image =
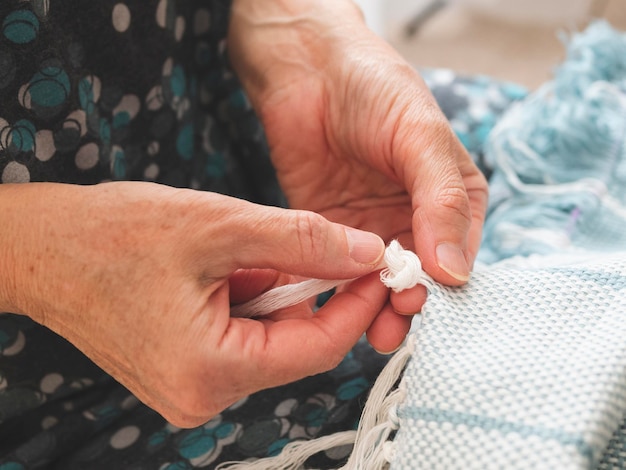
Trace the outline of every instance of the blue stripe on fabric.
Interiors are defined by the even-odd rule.
[[[524,437],[537,436],[547,440],[554,440],[565,446],[574,446],[580,454],[591,462],[594,462],[594,449],[579,435],[571,434],[561,430],[528,425],[521,423],[515,423],[499,419],[467,413],[419,407],[403,407],[397,411],[400,418],[419,419],[432,422],[445,423],[450,423],[454,425],[465,425],[471,427],[478,427],[486,431],[495,430],[505,434],[516,433]]]

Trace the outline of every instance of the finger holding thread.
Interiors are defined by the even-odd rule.
[[[266,315],[277,310],[302,302],[318,294],[337,286],[346,281],[310,279],[300,283],[280,286],[257,297],[245,303],[231,308],[231,316],[240,317],[253,317]],[[404,250],[397,240],[393,240],[385,250],[384,261],[387,267],[381,271],[380,278],[384,285],[397,293],[413,288],[420,283],[426,286],[432,285],[433,281],[422,269],[420,261],[416,254],[408,250]],[[416,313],[412,308],[421,308],[423,293],[419,298],[411,300],[409,294],[405,294],[401,299],[401,308],[407,309],[401,313]],[[418,288],[417,293],[424,292]]]
[[[423,306],[427,299],[427,290],[425,286],[421,284],[419,284],[411,288],[406,289],[401,292],[396,292],[392,291],[390,295],[390,302],[395,312],[401,315],[414,315],[420,313]]]

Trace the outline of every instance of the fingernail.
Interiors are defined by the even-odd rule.
[[[469,269],[468,264],[462,251],[455,245],[448,243],[442,243],[437,246],[436,251],[437,262],[440,268],[459,281],[465,282],[469,280]]]
[[[367,264],[372,264],[377,263],[382,256],[385,248],[384,243],[380,237],[372,233],[350,228],[345,228],[346,235],[348,243],[350,257],[358,263]]]
[[[379,354],[382,355],[390,355],[395,353],[400,350],[404,343],[401,343],[400,345],[393,350],[387,352],[381,351],[373,347],[371,348]]]

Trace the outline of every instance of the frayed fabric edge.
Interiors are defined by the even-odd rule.
[[[404,345],[382,370],[370,393],[356,431],[346,431],[306,441],[297,441],[287,444],[278,456],[242,462],[224,462],[217,466],[216,470],[294,470],[301,469],[306,461],[315,454],[338,447],[353,444],[353,450],[346,464],[338,470],[381,470],[387,468],[395,456],[395,443],[390,440],[391,436],[399,427],[398,407],[403,403],[406,397],[406,387],[403,380],[395,387],[415,349],[416,335],[411,334]]]

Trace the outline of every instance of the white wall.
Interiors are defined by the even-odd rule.
[[[449,0],[449,3],[455,3],[485,15],[508,21],[522,23],[559,25],[568,26],[583,19],[591,7],[592,0]],[[363,10],[369,27],[381,36],[387,36],[386,32],[394,30],[410,21],[430,0],[354,0]]]

